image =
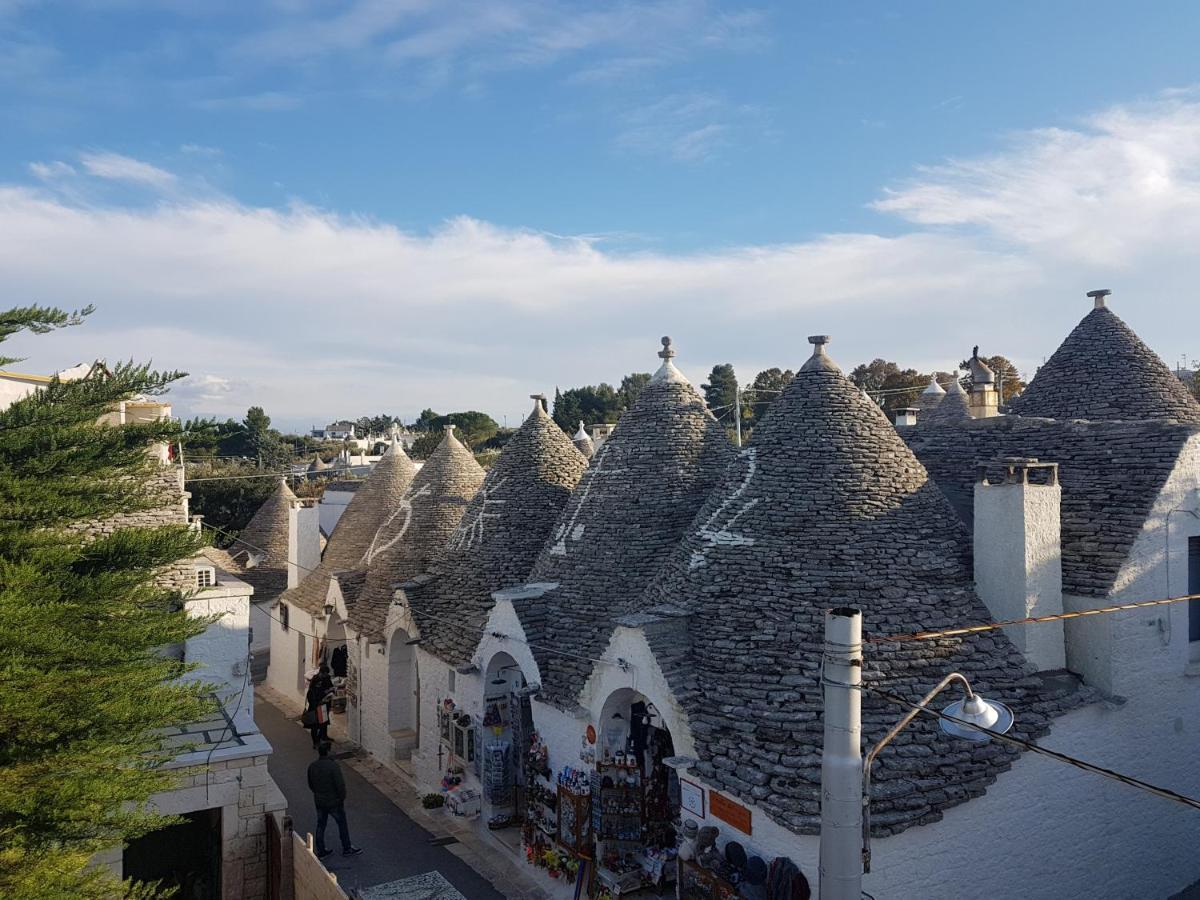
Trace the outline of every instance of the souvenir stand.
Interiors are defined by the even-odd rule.
[[[479,731],[469,714],[456,708],[454,701],[446,697],[439,708],[439,763],[445,766],[441,786],[446,796],[446,809],[454,815],[471,816],[478,815],[481,808],[479,792],[473,788],[464,786],[469,768],[474,768],[478,774],[479,754]]]
[[[676,821],[680,815],[678,777],[663,761],[673,756],[673,742],[652,704],[639,695],[633,695],[608,715],[596,755],[593,804],[593,824],[596,840],[596,890],[612,897],[626,896],[648,886],[660,893],[676,879]]]
[[[501,667],[488,682],[483,704],[481,763],[481,782],[488,807],[487,825],[489,829],[500,830],[521,824],[525,818],[528,782],[525,770],[524,757],[532,732],[532,712],[528,689],[519,668],[515,664]]]

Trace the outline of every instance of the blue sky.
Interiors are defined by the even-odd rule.
[[[1195,305],[1180,302],[1196,276],[1189,243],[1200,226],[1195,4],[1035,3],[619,3],[278,0],[273,3],[0,0],[0,287],[8,297],[72,305],[96,300],[101,310],[87,328],[18,346],[41,371],[86,355],[148,356],[194,374],[178,395],[185,412],[238,413],[254,401],[291,426],[343,415],[475,407],[515,418],[531,393],[652,368],[659,333],[675,334],[684,370],[699,381],[714,362],[733,361],[747,378],[766,365],[796,365],[807,353],[804,334],[833,332],[832,354],[846,367],[880,354],[920,368],[945,368],[977,342],[1032,369],[1086,310],[1085,289],[1114,287],[1114,306],[1167,360],[1200,353]]]

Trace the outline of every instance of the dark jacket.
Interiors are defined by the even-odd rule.
[[[333,690],[333,682],[329,675],[319,673],[311,680],[306,693],[306,699],[307,709],[312,710],[318,705],[325,701],[326,696]]]
[[[311,763],[307,771],[308,785],[313,794],[316,808],[326,810],[334,809],[344,801],[346,795],[344,778],[336,761],[325,756]]]

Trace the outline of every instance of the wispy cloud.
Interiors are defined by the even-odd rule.
[[[209,111],[239,110],[248,111],[287,111],[297,109],[304,104],[305,98],[298,93],[271,91],[250,94],[216,97],[199,100],[194,104],[197,108]]]
[[[847,367],[881,355],[922,369],[949,368],[976,342],[1031,369],[1088,309],[1082,292],[1097,285],[1116,288],[1115,304],[1152,347],[1172,359],[1200,326],[1196,304],[1138,302],[1144,297],[1188,297],[1200,271],[1194,252],[1200,229],[1200,101],[1171,99],[1112,108],[1074,127],[1017,135],[1002,153],[927,170],[881,199],[877,207],[911,223],[897,234],[835,233],[811,240],[687,253],[620,252],[601,240],[502,227],[470,217],[456,218],[429,232],[409,232],[379,221],[301,206],[277,210],[177,190],[169,204],[79,203],[42,187],[0,184],[0,292],[70,307],[94,301],[100,310],[87,327],[47,338],[24,338],[14,350],[45,371],[88,357],[152,356],[158,364],[200,373],[177,395],[181,413],[240,415],[255,402],[283,424],[301,425],[342,414],[472,408],[518,416],[531,390],[613,379],[654,365],[658,334],[675,336],[683,369],[698,382],[715,363],[731,360],[750,369],[798,365],[807,354],[804,334],[833,333],[833,355]],[[721,108],[696,98],[697,122]]]
[[[60,178],[75,176],[76,170],[66,162],[56,160],[49,162],[31,162],[28,167],[31,173],[40,180],[50,182]]]
[[[1148,254],[1162,251],[1164,239],[1173,248],[1195,243],[1200,236],[1200,105],[1175,93],[1157,101],[1115,107],[1084,120],[1078,128],[1046,128],[1013,136],[1007,149],[995,155],[947,162],[921,170],[912,180],[889,191],[873,205],[878,210],[896,214],[919,226],[978,227],[998,239],[1027,247],[1033,252],[1052,252],[1092,264],[1120,267]]]
[[[731,104],[719,95],[703,93],[669,95],[654,102],[627,110],[620,115],[621,126],[614,143],[618,149],[642,154],[664,156],[685,163],[701,163],[714,158],[736,130],[744,137],[759,136],[763,131],[762,112],[756,108]]]
[[[170,188],[177,180],[177,176],[166,170],[140,160],[113,152],[87,152],[80,155],[80,162],[87,173],[98,178],[129,183],[157,189]]]
[[[185,143],[180,146],[180,152],[192,156],[206,158],[215,158],[221,156],[223,152],[221,148],[193,143]]]

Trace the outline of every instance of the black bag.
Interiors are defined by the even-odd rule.
[[[318,717],[315,709],[307,709],[302,713],[301,720],[302,725],[307,728],[316,726],[318,723]]]

